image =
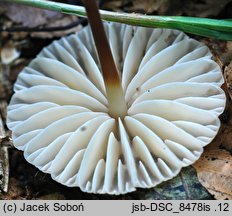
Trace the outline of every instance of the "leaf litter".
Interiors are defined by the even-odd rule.
[[[142,189],[126,195],[120,196],[96,195],[83,193],[78,189],[68,188],[56,183],[47,175],[40,172],[25,161],[21,153],[15,149],[9,149],[10,168],[10,175],[9,188],[8,192],[0,194],[0,199],[213,199],[232,199],[232,126],[232,101],[228,99],[227,108],[221,117],[222,125],[221,129],[217,136],[211,144],[206,147],[202,156],[194,165],[186,168],[175,178],[162,184],[157,187],[146,190]],[[27,64],[42,47],[51,42],[47,38],[55,39],[70,32],[60,31],[58,35],[53,32],[12,33],[1,33],[0,35],[4,43],[0,44],[0,49],[1,55],[4,55],[4,47],[11,47],[10,56],[13,57],[4,67],[0,61],[0,89],[6,95],[0,99],[5,103],[12,94],[12,86],[21,68]],[[174,7],[174,9],[171,1],[165,0],[163,5],[152,6],[148,12],[147,6],[153,2],[149,1],[144,1],[144,6],[142,1],[137,0],[138,4],[134,6],[133,2],[129,0],[125,1],[103,1],[103,7],[115,10],[123,10],[129,12],[138,10],[145,13],[156,14],[168,13],[171,8],[173,15],[178,15],[194,13],[198,16],[198,12],[203,8],[193,0],[188,0],[190,8],[196,7],[196,11],[188,9],[188,13],[179,7]],[[223,87],[230,96],[232,95],[232,62],[232,42],[221,41],[203,38],[194,36],[210,47],[215,59],[219,64],[224,72],[226,83]],[[47,12],[36,12],[39,18],[39,13],[43,14],[42,18],[36,21],[38,23],[28,23],[20,14],[21,18],[16,16],[11,18],[9,17],[4,20],[4,24],[9,27],[20,21],[21,24],[27,26],[34,26],[49,25],[53,22],[57,25],[62,25],[62,16],[64,15]],[[216,16],[222,12],[229,1],[224,0],[220,6],[212,8],[209,0],[201,1],[205,8],[201,11],[199,16]],[[28,49],[20,48],[13,46],[22,40],[27,41],[33,54],[28,53]],[[31,37],[38,38],[39,43],[35,42],[36,46],[31,46]],[[69,16],[65,15],[68,19],[63,22],[63,24],[66,24],[74,19]],[[1,109],[1,113],[4,121],[6,111],[7,110]],[[1,7],[1,14],[5,12]],[[78,31],[79,27],[72,31]],[[19,52],[21,54],[19,59]]]

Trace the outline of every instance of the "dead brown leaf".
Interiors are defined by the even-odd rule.
[[[13,38],[17,40],[27,36],[29,33],[33,37],[43,38],[43,39],[56,37],[60,37],[76,31],[80,30],[80,25],[76,24],[78,19],[76,16],[66,15],[58,12],[52,11],[36,8],[15,4],[0,3],[0,7],[5,8],[5,16],[9,18],[2,19],[4,24],[2,24],[5,29],[13,29],[17,27],[24,27],[23,32],[17,31],[13,33]],[[67,25],[67,29],[67,30],[62,29],[59,31],[51,29],[55,27],[59,28],[66,27]],[[5,32],[5,37],[9,37],[9,33]],[[68,26],[72,26],[74,24],[72,28]]]
[[[22,26],[29,27],[35,27],[37,26],[46,24],[49,20],[53,19],[59,19],[62,15],[61,13],[47,10],[36,8],[26,6],[15,4],[6,4],[6,3],[1,5],[7,12],[5,13],[7,17],[15,23],[21,24]]]
[[[206,147],[204,152],[200,159],[194,164],[195,169],[196,169],[199,180],[206,189],[217,199],[227,199],[232,200],[232,141],[231,143],[232,137],[232,105],[231,100],[228,107],[224,114],[225,119],[223,123],[220,131],[216,137],[213,142]]]
[[[232,98],[232,61],[231,61],[232,55],[232,43],[224,41],[210,40],[203,39],[202,43],[203,42],[207,44],[210,48],[213,54],[215,59],[220,65],[221,69],[225,68],[224,73],[226,84],[222,86],[224,90],[227,94],[228,98],[227,103],[227,107],[225,111],[221,117],[222,121],[222,125],[220,131],[212,143],[207,146],[202,156],[194,165],[196,169],[199,180],[206,189],[217,199],[227,199],[232,200],[232,135],[232,102],[230,98]],[[231,63],[225,67],[230,61]]]

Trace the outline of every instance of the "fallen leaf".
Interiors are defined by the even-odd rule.
[[[195,169],[196,169],[199,180],[206,189],[213,195],[214,195],[215,199],[227,199],[232,200],[232,141],[231,143],[232,137],[232,104],[230,100],[228,108],[224,113],[224,121],[220,131],[212,143],[206,147],[204,152],[200,159],[194,164]]]
[[[6,4],[1,4],[1,8],[2,6],[6,11],[5,15],[11,20],[16,23],[20,24],[25,27],[37,27],[37,26],[46,24],[49,20],[59,19],[62,15],[61,13],[47,10],[31,7],[15,4],[10,4],[4,3]]]
[[[63,14],[59,12],[47,10],[16,4],[0,3],[0,8],[5,8],[5,16],[9,17],[9,21],[4,19],[3,25],[4,28],[19,29],[16,27],[25,27],[22,32],[14,32],[13,35],[14,39],[19,39],[25,37],[29,34],[33,37],[44,38],[60,37],[68,34],[80,30],[80,26],[77,22],[78,18],[74,16]],[[73,24],[73,27],[67,27],[67,29],[61,29],[60,31],[51,29],[54,27],[60,28],[71,25]],[[6,37],[9,37],[9,35],[6,31]]]

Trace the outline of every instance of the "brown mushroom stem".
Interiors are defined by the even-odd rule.
[[[102,22],[100,16],[97,5],[95,0],[83,0],[87,13],[88,17],[95,43],[102,71],[109,105],[108,106],[110,115],[115,118],[121,117],[123,119],[127,113],[127,108],[124,91],[123,91],[120,78],[113,58],[111,51]]]

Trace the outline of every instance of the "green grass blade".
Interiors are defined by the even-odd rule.
[[[177,29],[189,33],[202,36],[207,37],[224,40],[232,40],[232,19],[224,20],[226,19],[220,20],[214,19],[193,17],[173,16],[152,16],[137,14],[133,14],[100,10],[101,16],[103,20],[122,23],[139,26],[150,27],[154,28],[156,27]],[[6,1],[25,5],[32,6],[55,11],[58,11],[62,13],[75,15],[78,16],[86,17],[86,13],[84,8],[80,6],[76,6],[62,3],[55,2],[42,0],[6,0]]]

